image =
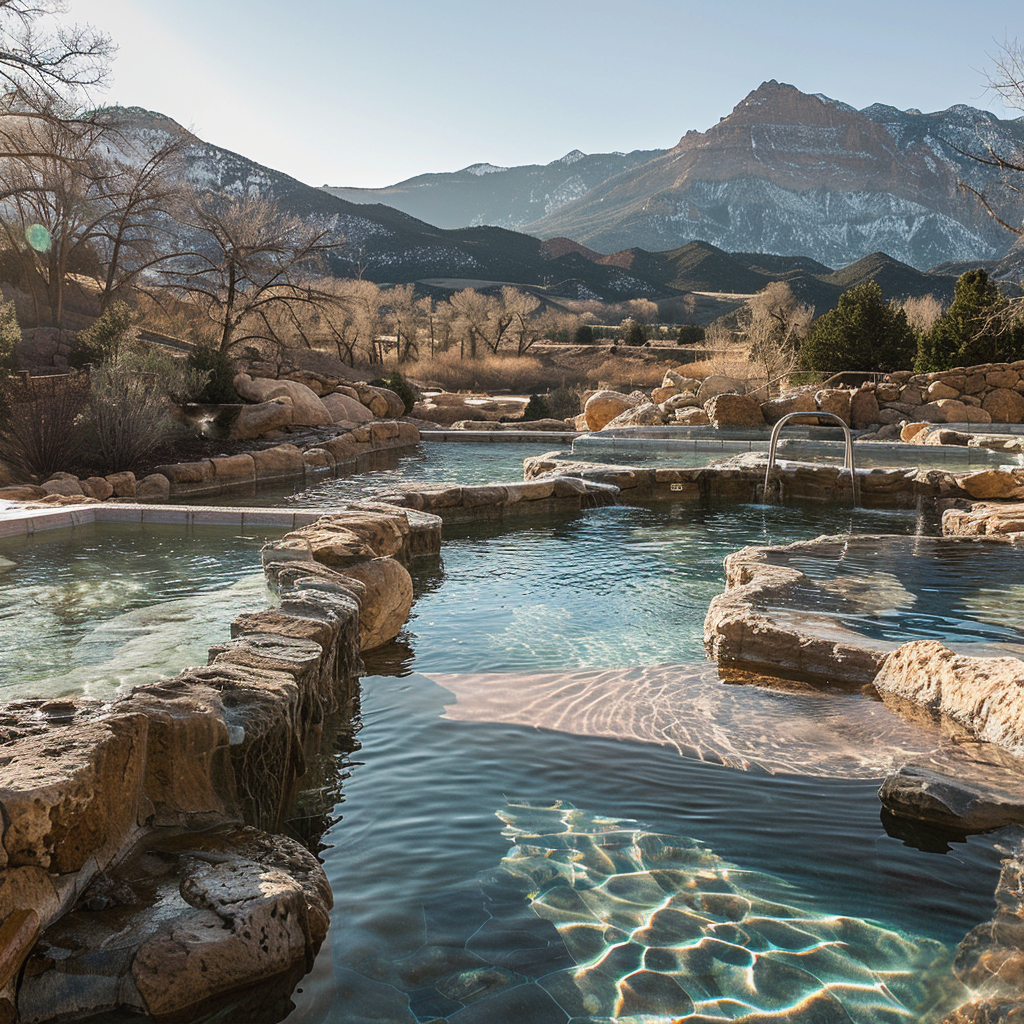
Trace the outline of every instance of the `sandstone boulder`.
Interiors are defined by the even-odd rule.
[[[747,389],[744,381],[721,374],[713,374],[705,378],[697,392],[697,396],[702,404],[719,395],[728,393],[743,395]]]
[[[929,401],[937,401],[941,399],[954,399],[959,397],[960,393],[957,389],[952,387],[948,384],[941,380],[936,380],[929,385],[926,392]]]
[[[1024,396],[1014,390],[1006,388],[994,388],[984,399],[982,403],[982,409],[989,413],[994,423],[1024,423]]]
[[[235,389],[242,398],[252,403],[264,403],[276,398],[288,397],[292,404],[292,424],[300,426],[325,426],[333,423],[331,416],[321,400],[309,387],[295,381],[287,380],[274,380],[267,378],[253,378],[243,373],[237,375],[234,380]]]
[[[701,381],[697,379],[683,375],[676,371],[668,370],[665,374],[662,385],[664,387],[675,387],[680,392],[692,393],[694,394],[700,389]]]
[[[706,426],[710,425],[710,421],[704,409],[699,407],[683,407],[675,410],[675,422],[681,425],[688,426]]]
[[[583,414],[588,429],[592,431],[598,431],[624,412],[632,408],[637,403],[624,393],[607,390],[602,390],[596,392],[588,398],[584,407]]]
[[[388,388],[377,386],[366,385],[367,390],[374,396],[383,400],[384,407],[377,405],[377,409],[383,409],[379,412],[374,411],[378,418],[386,418],[397,419],[405,414],[405,405],[403,400],[393,391]]]
[[[335,423],[344,422],[363,423],[371,421],[374,417],[372,412],[357,399],[341,393],[335,392],[324,397],[322,401]]]
[[[851,400],[851,426],[855,429],[864,429],[879,423],[879,406],[878,401],[873,390],[862,387],[853,393]]]
[[[796,412],[804,412],[811,413],[817,411],[817,406],[813,395],[808,392],[799,393],[769,400],[761,403],[760,409],[764,422],[772,425],[784,416]],[[815,416],[807,419],[795,420],[789,422],[815,424],[819,421]]]
[[[233,439],[245,440],[258,438],[274,430],[279,430],[293,423],[293,404],[290,398],[282,397],[268,401],[243,406],[231,426],[229,436]]]
[[[714,397],[704,405],[704,409],[711,424],[717,429],[734,427],[752,429],[763,429],[766,424],[756,397],[748,395],[723,393]]]
[[[694,393],[679,393],[670,397],[661,403],[660,406],[664,412],[672,412],[678,409],[690,407],[702,408],[702,404]]]
[[[136,496],[137,482],[134,473],[126,471],[107,475],[105,478],[112,487],[114,497],[134,498]]]
[[[54,495],[72,496],[85,495],[78,477],[72,474],[60,472],[54,474],[41,485],[44,493]]]
[[[1013,499],[1024,498],[1024,470],[991,469],[956,477],[957,484],[973,498],[980,500],[993,499]]]
[[[663,425],[666,421],[666,414],[655,405],[649,402],[644,402],[625,410],[605,425],[604,429],[635,426],[650,426]]]
[[[673,385],[653,389],[651,396],[651,401],[655,404],[663,404],[667,399],[680,394],[679,389]]]
[[[852,392],[846,389],[822,389],[815,393],[815,401],[820,411],[831,413],[838,416],[849,426],[851,422],[851,400]]]
[[[362,651],[371,650],[393,639],[400,631],[407,619],[413,603],[413,592],[411,576],[402,564],[392,557],[380,557],[345,567],[344,574],[363,584],[366,589],[360,608],[360,646]]]
[[[171,487],[169,479],[165,475],[158,473],[153,473],[138,481],[136,489],[136,498],[141,501],[165,501],[169,500]]]
[[[80,482],[83,492],[87,495],[101,501],[105,501],[113,495],[113,486],[104,477],[94,476],[81,481]]]

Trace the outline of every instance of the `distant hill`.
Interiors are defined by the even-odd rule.
[[[804,256],[820,264],[842,267],[880,250],[921,271],[941,263],[999,260],[1014,242],[958,184],[961,180],[992,193],[998,207],[1020,222],[1019,197],[1001,190],[994,170],[968,158],[963,152],[1024,154],[1024,118],[1005,120],[963,104],[930,114],[878,104],[860,110],[826,97],[806,94],[792,86],[770,80],[749,94],[728,115],[706,132],[689,131],[671,149],[587,157],[575,151],[550,165],[504,168],[479,165],[451,174],[423,175],[383,190],[329,189],[332,193],[362,202],[382,200],[420,218],[448,226],[488,223],[521,228],[544,239],[569,238],[592,250],[609,253],[638,248],[653,252],[673,250],[698,239],[727,251]]]
[[[659,150],[587,155],[574,150],[546,165],[527,165],[509,168],[480,163],[455,172],[423,174],[382,189],[349,188],[325,185],[324,190],[335,196],[357,204],[383,203],[443,228],[489,225],[518,229],[528,223],[554,213],[583,196],[592,188],[611,177],[640,165],[665,151]]]

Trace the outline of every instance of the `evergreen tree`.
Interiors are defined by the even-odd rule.
[[[909,368],[914,361],[916,342],[903,310],[884,300],[880,286],[874,280],[847,290],[840,297],[837,307],[817,319],[801,348],[801,360],[808,369],[835,372],[847,370],[888,371]]]
[[[14,367],[14,355],[16,347],[21,342],[21,333],[18,321],[14,301],[0,303],[0,372],[10,372]]]
[[[643,345],[647,340],[647,331],[645,326],[636,320],[630,318],[623,322],[624,332],[624,343],[629,346],[638,347]]]
[[[1006,324],[1002,317],[1009,303],[982,268],[965,272],[957,281],[953,302],[945,315],[940,318],[930,333],[920,338],[915,368],[920,372],[998,361],[1011,361],[1022,357],[1024,350],[1024,326]]]

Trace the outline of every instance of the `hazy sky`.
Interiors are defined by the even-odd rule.
[[[369,0],[363,4],[342,0],[71,0],[72,18],[110,32],[120,48],[107,101],[147,107],[169,115],[205,139],[315,184],[384,186],[421,172],[455,170],[479,161],[503,165],[548,162],[575,148],[590,152],[670,147],[689,129],[706,130],[763,81],[773,78],[862,107],[877,101],[930,111],[965,102],[1011,117],[985,89],[986,73],[1003,39],[1024,38],[1022,0],[990,0],[969,11],[960,0],[859,0],[836,7],[820,0],[736,0],[721,3],[681,0]]]

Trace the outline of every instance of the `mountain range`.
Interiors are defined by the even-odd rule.
[[[327,188],[330,193],[355,203],[384,202],[415,217],[451,228],[490,223],[524,231],[541,238],[568,237],[602,253],[637,247],[664,252],[698,239],[727,250],[808,256],[829,265],[845,265],[879,250],[923,271],[940,263],[999,259],[1014,240],[959,183],[986,191],[1011,221],[1020,222],[1020,210],[992,170],[968,154],[1024,153],[1024,118],[1005,120],[963,104],[930,114],[878,104],[860,110],[826,97],[806,94],[792,86],[770,80],[749,94],[722,120],[705,132],[689,131],[669,150],[586,156],[576,150],[549,164],[504,169],[481,163],[454,173],[422,175],[383,189]]]
[[[197,190],[236,195],[257,193],[279,203],[283,209],[305,218],[314,217],[329,225],[340,245],[328,268],[338,276],[360,275],[382,284],[416,282],[420,289],[444,295],[457,288],[515,284],[546,298],[596,299],[614,301],[638,297],[665,299],[691,292],[751,294],[775,279],[787,281],[797,296],[822,312],[833,306],[843,290],[862,281],[876,279],[887,296],[896,298],[933,293],[948,300],[961,266],[948,263],[927,274],[882,252],[872,252],[839,270],[818,258],[760,253],[755,245],[730,251],[703,240],[656,252],[634,245],[606,254],[566,235],[544,238],[495,226],[441,228],[385,204],[352,202],[200,139],[166,116],[137,108],[119,108],[116,115],[139,151],[154,149],[171,134],[185,138],[183,173]],[[562,164],[563,170],[585,164],[596,177],[605,168],[620,168],[612,178],[590,189],[587,195],[621,187],[624,180],[638,174],[648,175],[668,154],[635,153],[607,159],[574,157]],[[469,174],[470,179],[491,182],[513,171]],[[548,219],[587,202],[585,195]],[[955,253],[975,266],[979,258]]]

